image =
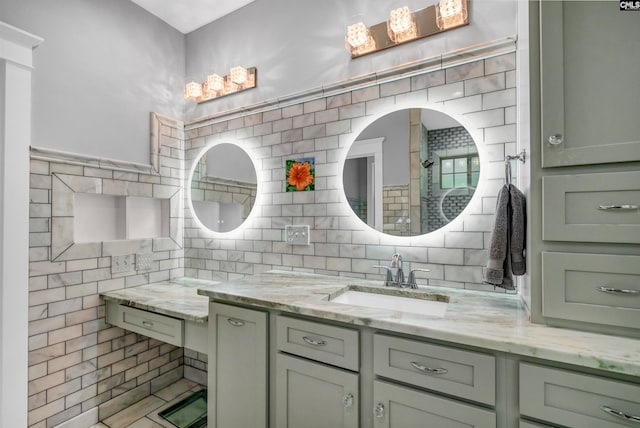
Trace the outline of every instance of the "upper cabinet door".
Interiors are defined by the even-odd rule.
[[[634,161],[640,160],[640,58],[640,12],[619,10],[619,2],[608,2],[541,1],[541,59],[543,167],[549,167]]]

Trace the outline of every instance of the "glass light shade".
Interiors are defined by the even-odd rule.
[[[465,0],[442,0],[436,6],[436,24],[441,31],[461,25],[466,21],[468,14]]]
[[[417,36],[417,27],[415,22],[415,18],[407,6],[398,8],[391,11],[389,20],[387,22],[388,35],[391,40],[398,43],[413,39]]]
[[[186,84],[184,90],[184,94],[185,98],[194,99],[201,97],[203,94],[202,84],[193,81]]]
[[[217,74],[212,74],[207,76],[207,85],[208,89],[215,91],[220,91],[224,89],[224,77],[221,76]]]
[[[353,48],[357,48],[365,44],[369,35],[369,31],[363,22],[358,22],[358,23],[351,25],[347,27],[347,33],[346,40],[347,44]]]
[[[248,74],[247,69],[243,67],[238,66],[230,69],[229,78],[230,76],[231,81],[239,85],[240,85],[244,84],[247,80],[247,76]]]

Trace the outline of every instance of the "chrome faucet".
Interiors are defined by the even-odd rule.
[[[429,272],[429,269],[412,269],[410,272],[409,277],[407,282],[405,282],[403,267],[403,260],[400,253],[394,253],[392,256],[390,266],[375,265],[374,268],[381,268],[386,270],[386,276],[384,284],[386,286],[404,288],[410,288],[417,289],[418,287],[415,278],[415,272],[418,271]]]

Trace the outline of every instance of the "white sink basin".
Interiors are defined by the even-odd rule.
[[[363,307],[389,310],[430,316],[435,317],[444,317],[449,302],[428,299],[428,294],[422,293],[415,296],[383,294],[379,294],[375,292],[348,290],[331,299],[330,302]]]

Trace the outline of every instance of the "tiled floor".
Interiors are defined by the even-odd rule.
[[[100,423],[90,428],[175,428],[175,426],[158,416],[158,413],[177,402],[202,389],[205,387],[186,379],[181,379],[173,384],[138,402],[104,420]]]

